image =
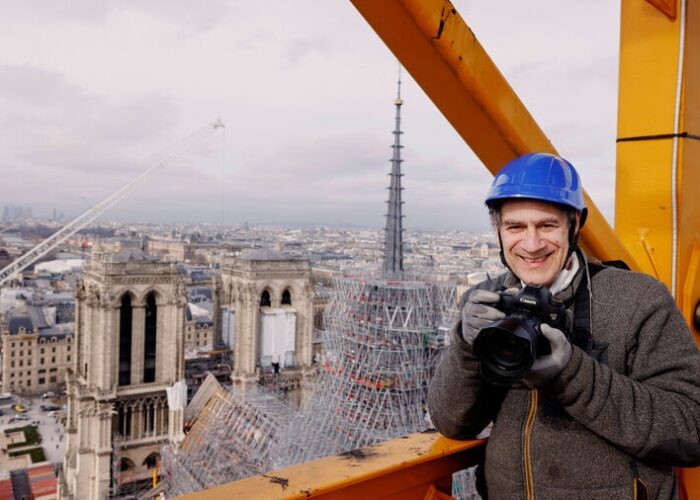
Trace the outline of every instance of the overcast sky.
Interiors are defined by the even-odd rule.
[[[36,214],[50,214],[53,207],[73,216],[111,193],[147,167],[153,156],[220,116],[226,128],[168,164],[105,215],[109,219],[302,225],[336,224],[382,226],[391,151],[397,61],[348,0],[223,1],[127,0],[116,2],[89,0],[4,0],[0,30],[0,204],[32,205]],[[503,0],[490,2],[455,0],[456,7],[559,151],[576,165],[590,194],[610,221],[613,214],[619,11],[618,1]],[[487,226],[482,202],[492,177],[410,77],[404,73],[403,140],[406,227],[426,229],[479,229]]]

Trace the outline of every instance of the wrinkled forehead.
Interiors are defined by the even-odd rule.
[[[502,222],[513,221],[522,222],[526,221],[539,222],[549,220],[566,221],[566,210],[559,205],[536,200],[524,199],[515,199],[513,200],[507,200],[500,206],[500,218]]]

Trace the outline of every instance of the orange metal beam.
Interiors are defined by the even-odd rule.
[[[445,0],[350,0],[489,170],[494,173],[508,161],[522,154],[538,151],[556,153],[555,149],[481,46],[475,36],[450,2]],[[582,233],[581,241],[584,249],[603,260],[624,259],[635,271],[640,267],[616,237],[612,229],[587,194],[586,201],[590,211],[588,222]]]
[[[421,500],[427,497],[440,498],[440,493],[450,493],[451,474],[474,464],[482,456],[485,441],[454,441],[445,438],[436,433],[418,433],[343,455],[328,457],[212,488],[181,497],[192,500],[231,498],[282,498],[287,499],[320,498],[357,500],[364,498],[393,498],[405,500]]]
[[[681,34],[680,18],[673,22],[649,3],[636,0],[622,0],[621,36],[615,226],[617,234],[646,271],[654,274],[675,293],[679,306],[700,344],[700,332],[693,324],[692,315],[700,297],[700,276],[693,256],[700,244],[700,205],[696,197],[700,180],[700,33],[700,12],[692,3],[687,10],[684,37],[684,56],[680,74],[678,69]],[[673,132],[677,132],[678,154],[674,156]],[[677,216],[674,239],[673,210],[674,206],[674,188]],[[677,86],[680,82],[682,92],[676,102]],[[672,175],[674,160],[677,174],[675,180]],[[676,115],[680,122],[675,124]]]

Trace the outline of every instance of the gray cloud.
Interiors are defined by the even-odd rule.
[[[220,115],[228,127],[169,163],[108,215],[134,219],[284,223],[338,223],[382,225],[392,138],[396,60],[349,2],[282,1],[268,4],[216,1],[202,5],[182,0],[103,2],[58,0],[40,5],[16,0],[5,3],[0,24],[0,167],[6,175],[0,187],[0,199],[73,213],[85,208],[84,198],[95,203],[147,167],[150,157]],[[616,8],[601,1],[565,5],[549,0],[537,6],[511,0],[491,6],[461,1],[455,4],[558,149],[578,165],[589,191],[609,215],[612,211],[617,59]],[[409,76],[405,76],[403,116],[407,226],[412,227],[486,227],[481,200],[491,179],[488,173]]]

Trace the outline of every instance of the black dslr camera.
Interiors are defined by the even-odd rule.
[[[515,296],[500,292],[500,299],[495,307],[504,312],[506,316],[481,330],[475,340],[473,346],[475,355],[480,359],[481,375],[486,381],[499,386],[510,386],[520,380],[529,370],[537,357],[551,353],[551,347],[546,338],[542,337],[540,327],[543,322],[566,333],[567,329],[566,318],[566,308],[563,303],[553,298],[548,289],[537,285],[526,285]]]

